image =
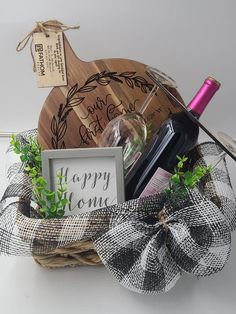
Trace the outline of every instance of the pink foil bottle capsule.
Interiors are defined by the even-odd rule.
[[[194,113],[199,117],[200,117],[205,108],[213,96],[219,88],[220,87],[220,83],[216,80],[213,78],[209,76],[204,82],[202,86],[192,100],[188,105],[188,109]]]

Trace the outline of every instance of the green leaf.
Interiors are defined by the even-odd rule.
[[[27,161],[27,159],[25,155],[21,155],[20,158],[23,163]]]
[[[41,156],[35,156],[35,160],[37,161],[41,161]]]
[[[68,203],[69,205],[69,200],[67,199],[62,199],[60,203],[63,205],[60,207],[63,207],[67,205]]]
[[[46,187],[47,183],[45,179],[44,178],[40,176],[40,177],[37,178],[37,183],[42,186],[45,187]]]
[[[50,212],[55,213],[57,210],[56,204],[52,204],[54,205],[51,205],[50,210]]]
[[[68,190],[64,187],[62,187],[57,190],[60,191],[62,193],[66,192]]]
[[[62,193],[58,188],[57,193],[58,200],[59,199],[63,198],[62,197]]]
[[[171,181],[175,183],[180,183],[180,178],[178,174],[177,173],[173,175],[172,174]]]

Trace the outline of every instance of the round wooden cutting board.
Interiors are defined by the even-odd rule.
[[[81,61],[75,54],[65,36],[64,35],[66,64],[68,80],[68,85],[61,87],[54,87],[47,98],[42,108],[39,119],[38,128],[38,136],[39,142],[44,149],[54,149],[84,147],[95,147],[99,137],[109,121],[122,113],[134,111],[139,111],[148,94],[153,89],[153,83],[145,73],[147,66],[139,62],[126,59],[107,59],[88,62]],[[170,114],[179,110],[167,97],[159,88],[143,115],[148,122],[152,123],[155,129],[159,127],[163,120],[167,119]],[[172,92],[180,98],[176,90],[172,88]]]

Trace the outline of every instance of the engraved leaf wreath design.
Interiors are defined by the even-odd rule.
[[[80,87],[78,83],[71,87],[67,95],[65,104],[60,104],[57,115],[54,115],[51,122],[51,131],[53,136],[51,139],[51,144],[54,149],[62,148],[61,149],[67,148],[63,139],[66,133],[67,129],[67,120],[68,116],[75,106],[76,108],[84,101],[85,97],[80,96],[81,93],[86,93],[91,92],[96,89],[98,85],[90,85],[95,82],[102,86],[110,85],[111,81],[114,81],[121,84],[125,83],[132,89],[136,87],[141,89],[142,93],[147,93],[152,90],[153,84],[149,83],[146,79],[140,76],[136,75],[136,72],[123,72],[119,74],[116,72],[102,71],[102,72],[94,74],[87,79],[83,86]]]

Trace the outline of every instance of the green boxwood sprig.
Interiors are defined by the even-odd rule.
[[[166,193],[171,197],[176,200],[180,200],[186,197],[190,190],[194,188],[200,181],[204,176],[208,174],[212,171],[212,167],[211,165],[207,166],[199,166],[195,167],[192,171],[188,170],[189,171],[184,171],[185,164],[188,160],[188,157],[184,156],[180,157],[181,156],[177,156],[178,161],[177,165],[174,170],[174,172],[170,179],[170,183],[168,188],[166,189]]]
[[[65,178],[58,173],[57,176],[57,191],[52,191],[47,188],[47,184],[46,180],[42,176],[42,170],[41,149],[40,145],[35,137],[29,137],[29,139],[24,141],[20,141],[18,137],[12,134],[10,143],[15,153],[20,155],[21,160],[25,166],[25,170],[28,174],[31,179],[32,184],[33,188],[33,197],[35,201],[38,205],[38,212],[42,218],[60,218],[64,216],[65,212],[65,206],[69,204],[69,200],[65,197],[67,189],[64,180]]]

